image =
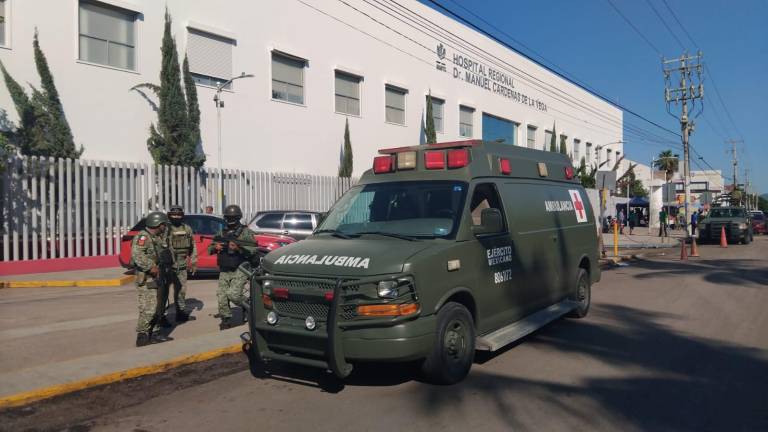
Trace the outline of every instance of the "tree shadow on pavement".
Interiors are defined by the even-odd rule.
[[[473,370],[465,381],[452,387],[423,386],[414,392],[424,411],[437,415],[446,410],[460,409],[463,400],[481,395],[494,403],[494,414],[512,429],[552,429],[554,425],[544,424],[540,421],[559,421],[564,425],[580,424],[580,430],[589,424],[592,428],[658,430],[768,430],[768,361],[765,350],[746,348],[711,340],[691,337],[671,330],[656,322],[669,316],[621,306],[599,306],[599,313],[621,323],[621,328],[587,321],[561,320],[546,327],[524,342],[541,350],[556,352],[573,359],[597,361],[622,370],[621,376],[614,378],[605,374],[590,376],[587,370],[578,381],[559,381],[556,376],[546,381],[537,381],[522,375],[493,373],[487,370]],[[527,409],[531,399],[535,399],[538,416]]]

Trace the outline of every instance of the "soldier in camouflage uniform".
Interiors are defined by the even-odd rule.
[[[168,236],[170,244],[175,256],[174,275],[171,281],[174,288],[174,301],[176,309],[176,322],[184,322],[189,319],[189,315],[186,311],[186,301],[187,278],[188,272],[193,274],[196,272],[198,256],[192,228],[188,225],[183,223],[184,212],[182,207],[178,205],[172,205],[168,214],[171,224],[168,231]]]
[[[151,212],[146,219],[146,228],[139,232],[132,242],[131,253],[131,258],[135,268],[139,315],[138,320],[136,346],[143,346],[153,342],[161,342],[173,339],[157,333],[153,334],[154,327],[158,322],[158,290],[168,287],[160,287],[157,279],[160,273],[159,261],[162,250],[168,248],[167,239],[165,232],[168,217],[162,212]]]
[[[252,260],[258,252],[258,247],[239,245],[231,240],[226,243],[220,242],[212,243],[208,249],[209,254],[216,253],[219,270],[219,275],[217,295],[218,301],[218,316],[221,320],[220,329],[226,329],[232,327],[230,302],[236,305],[242,305],[246,297],[245,293],[246,275],[242,272],[236,270],[240,264]],[[224,212],[224,218],[226,222],[226,228],[218,233],[217,237],[222,237],[234,240],[244,240],[250,242],[254,242],[255,233],[246,226],[241,224],[242,212],[238,205],[229,205]]]

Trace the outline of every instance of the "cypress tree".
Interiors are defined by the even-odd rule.
[[[553,128],[552,135],[550,140],[550,144],[549,151],[551,152],[555,152],[557,151],[556,142],[557,136],[556,127],[556,123],[553,123]]]
[[[175,42],[171,33],[172,18],[166,9],[164,34],[161,47],[162,61],[160,75],[158,119],[157,126],[151,125],[150,130],[150,136],[147,142],[148,148],[157,164],[192,165],[185,155],[185,149],[190,141],[188,109],[186,100],[181,85],[181,71]]]
[[[351,177],[353,172],[353,156],[351,143],[349,129],[348,118],[345,124],[344,139],[344,143],[342,157],[342,162],[339,168],[338,173],[338,177]]]
[[[72,133],[64,112],[63,107],[45,56],[40,47],[37,30],[35,30],[33,42],[35,64],[41,80],[42,92],[36,92],[35,96],[39,97],[38,105],[43,107],[44,116],[37,121],[44,119],[47,148],[38,156],[51,156],[63,158],[78,158],[82,153],[83,149],[77,150],[75,146]]]
[[[431,94],[431,89],[427,97],[426,118],[426,125],[425,129],[426,141],[427,144],[433,144],[437,142],[435,126],[434,124],[433,109]]]
[[[201,141],[200,124],[200,112],[195,82],[189,69],[189,64],[187,55],[185,54],[183,65],[183,75],[187,105],[187,109],[189,125],[189,139],[186,151],[187,156],[191,162],[190,165],[196,168],[200,168],[204,164],[206,159],[204,154],[198,153],[197,148]]]

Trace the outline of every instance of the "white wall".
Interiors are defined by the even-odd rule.
[[[200,23],[233,35],[237,42],[233,52],[233,73],[253,73],[256,78],[237,81],[232,92],[224,92],[223,129],[224,167],[335,174],[346,116],[334,113],[334,69],[341,68],[362,74],[362,115],[349,118],[356,176],[369,167],[377,148],[419,144],[426,92],[445,99],[445,132],[438,135],[438,141],[459,140],[459,104],[476,107],[474,138],[482,137],[481,112],[486,112],[519,122],[517,142],[525,145],[527,124],[535,125],[537,145],[543,147],[544,133],[556,121],[558,134],[568,135],[569,153],[574,139],[580,139],[583,156],[588,141],[594,146],[622,140],[622,111],[464,26],[415,1],[399,2],[409,9],[388,10],[389,15],[360,0],[348,0],[361,13],[340,2],[325,0],[233,0],[223,3],[176,0],[107,0],[141,10],[137,25],[137,72],[128,72],[78,62],[78,0],[9,0],[8,26],[12,42],[10,49],[0,49],[0,59],[19,82],[39,83],[33,60],[31,42],[35,26],[39,29],[41,43],[50,64],[77,143],[85,146],[85,158],[144,162],[151,160],[146,148],[147,129],[156,116],[145,101],[129,88],[141,82],[158,82],[163,15],[166,3],[174,19],[173,30],[181,51],[185,49],[188,22]],[[514,90],[546,105],[546,111],[505,97],[453,78],[453,54],[464,55],[513,77]],[[271,100],[270,53],[274,48],[309,60],[305,73],[305,106]],[[216,119],[212,88],[197,86],[202,114],[202,139],[209,166],[217,166]],[[407,127],[384,123],[384,85],[389,83],[407,88]],[[16,117],[5,86],[0,85],[0,106]],[[445,72],[436,69],[438,44],[446,48]],[[609,146],[614,152],[623,152],[622,144]]]

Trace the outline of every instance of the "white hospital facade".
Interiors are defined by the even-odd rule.
[[[32,41],[35,27],[55,78],[76,142],[85,146],[84,158],[138,162],[151,161],[146,145],[149,125],[157,118],[147,101],[130,87],[146,82],[159,83],[165,4],[173,17],[173,33],[181,56],[187,53],[195,77],[201,110],[202,148],[209,166],[217,166],[217,118],[213,98],[216,84],[244,72],[254,77],[235,81],[223,94],[222,123],[223,167],[335,175],[337,170],[345,120],[349,121],[356,175],[369,168],[378,148],[422,144],[427,93],[432,93],[438,142],[477,138],[503,141],[516,145],[547,149],[553,124],[575,160],[595,161],[597,147],[608,169],[623,152],[623,117],[620,109],[476,31],[413,0],[230,0],[219,2],[175,0],[0,0],[3,18],[0,34],[0,59],[18,82],[40,84],[33,60]],[[13,122],[18,118],[5,86],[0,84],[0,106]]]

